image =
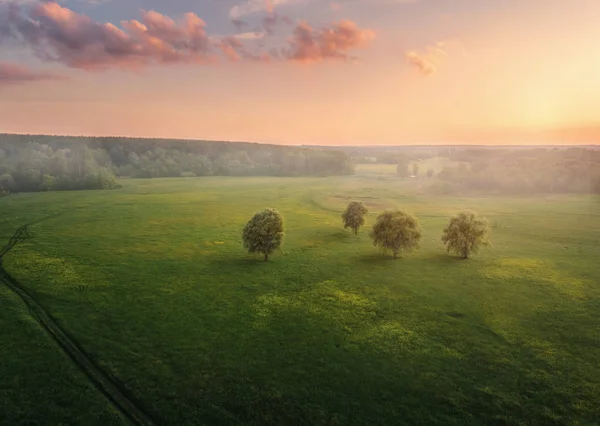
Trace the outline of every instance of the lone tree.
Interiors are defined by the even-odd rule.
[[[264,255],[264,260],[267,261],[270,254],[281,246],[284,236],[283,217],[276,209],[266,209],[263,211],[255,214],[253,218],[245,225],[243,232],[243,242],[244,246],[248,251],[248,253],[259,253]]]
[[[395,210],[393,211],[386,211],[380,214],[370,234],[374,245],[385,251],[393,253],[394,258],[404,250],[410,251],[419,247],[419,242],[422,237],[418,219],[402,211]]]
[[[457,216],[451,218],[449,225],[444,229],[442,239],[447,248],[447,251],[455,253],[466,259],[470,254],[478,252],[480,247],[490,245],[487,239],[488,231],[488,226],[485,218],[478,218],[474,212],[460,212]]]
[[[365,221],[364,217],[368,212],[367,207],[361,202],[352,201],[348,206],[342,215],[343,225],[344,223],[344,229],[348,228],[352,229],[355,235],[357,235],[359,229],[364,225]]]

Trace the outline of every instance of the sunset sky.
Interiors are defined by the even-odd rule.
[[[287,0],[68,0],[52,2],[0,0],[0,132],[161,137],[299,144],[355,145],[471,143],[600,143],[600,81],[600,0]]]

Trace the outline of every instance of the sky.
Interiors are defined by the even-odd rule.
[[[0,132],[10,133],[177,138],[286,144],[351,145],[457,144],[600,144],[600,0],[96,0],[30,1],[0,0]]]

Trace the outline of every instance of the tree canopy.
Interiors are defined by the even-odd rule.
[[[342,220],[344,225],[344,229],[348,228],[352,229],[355,235],[357,235],[360,228],[364,225],[365,221],[364,217],[368,212],[368,208],[361,202],[353,201],[348,205],[346,209],[342,215]]]
[[[379,215],[370,235],[375,246],[386,252],[392,252],[395,259],[400,252],[409,251],[419,248],[419,243],[422,236],[418,219],[408,213],[398,210],[384,212]]]
[[[54,148],[48,145],[34,142],[28,142],[17,145],[5,144],[0,137],[0,192],[26,192],[83,189],[109,189],[118,187],[110,160],[105,152],[95,149],[90,149],[86,144],[74,145],[69,148]]]
[[[466,211],[460,213],[456,216],[451,218],[450,222],[443,232],[442,241],[447,247],[448,252],[452,252],[466,259],[473,253],[477,253],[480,247],[489,245],[487,238],[489,232],[487,222],[485,218],[478,218],[475,213]]]
[[[25,192],[70,189],[100,189],[117,186],[114,177],[148,178],[161,177],[187,177],[213,175],[244,176],[324,176],[353,174],[354,170],[349,156],[344,151],[321,148],[304,148],[251,143],[103,137],[92,138],[78,137],[26,135],[0,135],[0,188],[13,192]]]
[[[284,236],[284,225],[282,216],[276,209],[266,209],[263,211],[255,214],[251,220],[246,225],[243,230],[243,244],[249,253],[259,253],[264,255],[264,260],[268,261],[269,255],[281,246]]]

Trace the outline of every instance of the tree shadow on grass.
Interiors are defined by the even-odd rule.
[[[373,252],[373,253],[357,255],[355,258],[358,262],[370,264],[386,264],[392,262],[401,262],[407,260],[411,257],[412,253],[408,252],[403,254],[399,254],[395,259],[392,254],[377,252]],[[443,264],[454,264],[459,265],[466,261],[470,260],[447,254],[438,253],[426,258],[417,257],[414,259],[432,261]]]
[[[334,242],[352,242],[360,239],[360,235],[354,235],[352,231],[348,230],[344,231],[340,229],[339,231],[326,235],[325,238],[326,240]]]
[[[255,256],[242,254],[242,255],[235,257],[234,256],[222,257],[211,259],[211,263],[217,265],[219,264],[224,266],[243,267],[250,267],[261,266],[273,262],[274,258],[269,258],[269,262],[265,262],[263,256]]]
[[[263,255],[249,255],[243,253],[237,256],[224,256],[212,258],[210,262],[213,268],[220,269],[224,271],[237,271],[250,272],[262,270],[270,265],[276,264],[284,260],[286,254],[280,253],[274,253],[269,256],[269,260],[265,262]]]
[[[355,258],[358,262],[368,264],[377,264],[381,265],[388,264],[392,262],[400,262],[404,259],[400,256],[394,258],[391,254],[387,254],[378,252],[373,253],[357,255]]]
[[[469,259],[464,259],[458,256],[446,253],[436,253],[428,259],[437,263],[450,264],[455,264],[459,265],[465,263],[463,262],[471,260]]]

